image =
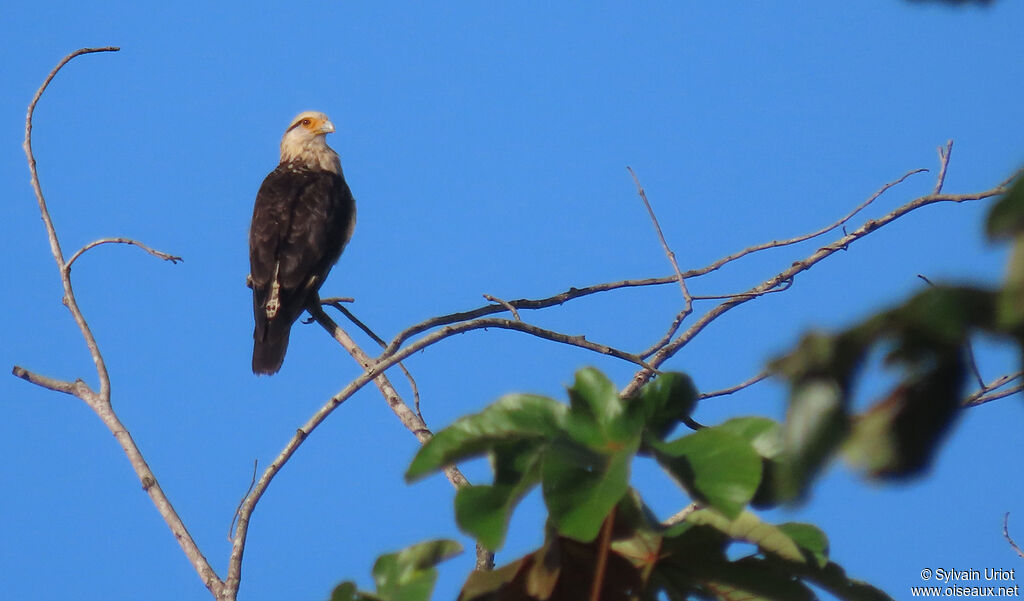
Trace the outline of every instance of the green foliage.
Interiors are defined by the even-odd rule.
[[[487,454],[496,473],[492,484],[467,487],[458,492],[455,503],[457,524],[489,549],[497,549],[503,543],[511,514],[519,500],[539,483],[553,524],[561,535],[584,543],[595,539],[608,513],[628,492],[631,462],[646,437],[656,441],[693,408],[698,393],[689,378],[681,374],[667,374],[656,379],[655,384],[644,387],[635,399],[622,400],[612,382],[595,369],[582,369],[569,391],[569,406],[551,399],[530,395],[509,395],[474,415],[456,421],[421,448],[405,476],[411,480],[440,469],[457,460]],[[710,498],[721,496],[711,478]]]
[[[459,489],[455,501],[456,523],[489,550],[503,545],[511,515],[520,499],[539,484],[550,516],[543,546],[493,571],[471,573],[459,597],[460,601],[692,600],[797,601],[816,599],[811,584],[845,601],[892,601],[884,592],[851,578],[830,559],[827,535],[811,523],[767,524],[748,508],[773,506],[803,497],[828,461],[840,454],[871,478],[883,480],[916,476],[931,464],[944,437],[962,411],[970,339],[977,331],[1024,340],[1024,185],[1019,181],[992,211],[988,224],[990,236],[1015,240],[1006,286],[999,290],[946,286],[929,287],[905,302],[836,334],[817,332],[805,336],[793,350],[772,362],[769,369],[789,383],[789,404],[784,424],[762,417],[740,417],[669,440],[695,407],[699,395],[688,375],[663,373],[630,398],[622,398],[611,380],[592,368],[578,371],[566,403],[535,395],[513,394],[439,432],[415,457],[405,476],[412,481],[464,459],[487,455],[494,470],[493,483]],[[377,593],[361,593],[350,582],[337,586],[330,601],[426,601],[437,577],[434,565],[457,550],[451,541],[435,541],[380,558],[374,568]],[[652,456],[695,501],[671,523],[660,523],[630,484],[630,466],[637,455]],[[886,366],[898,371],[899,380],[864,412],[854,413],[851,402],[863,364],[880,349]],[[750,554],[734,560],[728,552],[735,542],[754,546]]]
[[[786,453],[786,430],[775,421],[759,417],[739,418],[666,441],[666,437],[688,416],[698,395],[690,379],[682,374],[662,374],[631,399],[623,399],[606,376],[591,368],[578,371],[566,404],[532,395],[511,395],[442,431],[419,451],[406,476],[412,479],[440,469],[452,461],[486,454],[495,470],[492,484],[465,487],[456,494],[456,523],[485,546],[494,550],[502,545],[514,505],[534,486],[540,485],[550,515],[544,546],[491,572],[473,572],[463,589],[460,600],[588,600],[597,585],[601,600],[653,599],[662,592],[670,599],[693,598],[787,600],[815,598],[805,582],[825,581],[846,592],[838,597],[856,599],[859,584],[829,571],[827,538],[810,524],[769,525],[745,508],[759,495],[769,504],[779,501],[764,490],[766,479],[790,469]],[[637,454],[651,455],[702,507],[673,525],[660,524],[629,484],[631,463]],[[734,541],[756,544],[757,554],[732,561],[725,552]],[[598,580],[593,572],[600,559],[606,568]],[[829,370],[817,369],[818,380]],[[811,433],[816,421],[803,426]]]
[[[747,440],[726,430],[715,427],[703,429],[669,443],[650,442],[655,458],[675,477],[694,499],[711,506],[731,517],[736,517],[752,499],[761,480],[762,468],[761,458]]]
[[[430,599],[438,574],[435,566],[441,562],[462,552],[462,547],[458,542],[444,539],[430,541],[414,545],[395,553],[379,556],[373,568],[373,575],[377,589],[375,594],[360,592],[353,582],[343,582],[334,589],[328,601],[426,601]]]

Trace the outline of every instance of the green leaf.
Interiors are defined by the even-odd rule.
[[[588,416],[594,423],[605,426],[617,420],[623,411],[623,404],[613,383],[602,372],[590,367],[577,371],[574,385],[569,389],[570,405],[574,413]]]
[[[1016,236],[1024,231],[1024,178],[1018,177],[1007,192],[992,206],[987,217],[986,230],[990,239],[1008,239]]]
[[[655,457],[696,500],[710,505],[730,517],[736,517],[749,502],[757,489],[762,473],[762,460],[750,443],[734,433],[715,427],[703,429],[669,443],[652,443]]]
[[[358,591],[356,586],[352,581],[347,581],[336,586],[331,595],[328,601],[379,601],[380,598],[370,594]]]
[[[479,413],[462,418],[438,433],[420,449],[405,475],[406,481],[413,481],[454,462],[484,453],[498,444],[530,438],[543,440],[557,437],[562,431],[568,407],[550,398],[526,394],[512,394],[502,398]]]
[[[429,601],[437,576],[435,565],[461,552],[462,548],[458,542],[451,540],[435,540],[414,545],[395,553],[379,556],[373,568],[373,574],[376,584],[378,596],[387,601]]]
[[[773,525],[762,521],[754,514],[748,511],[744,511],[735,519],[730,519],[714,510],[708,509],[701,509],[690,514],[684,519],[690,523],[700,525],[708,525],[722,532],[735,540],[740,540],[755,544],[763,551],[772,553],[779,557],[794,562],[803,563],[805,559],[799,548],[792,538],[783,530]]]
[[[530,441],[520,441],[516,443],[497,446],[492,454],[495,472],[494,485],[479,485],[463,487],[457,491],[455,499],[455,514],[458,525],[491,551],[497,550],[503,544],[512,512],[518,503],[540,479],[540,462],[543,447]]]
[[[826,535],[821,529],[811,524],[795,522],[787,522],[776,526],[779,530],[791,539],[798,547],[812,558],[816,567],[825,567],[828,563],[829,542]]]
[[[784,452],[774,466],[773,474],[775,487],[772,497],[781,500],[790,500],[803,494],[813,477],[819,472],[842,442],[848,429],[848,419],[843,404],[843,396],[839,386],[830,380],[813,380],[800,383],[793,393],[788,410],[787,420],[783,428],[782,436]]]
[[[631,461],[636,451],[636,445],[609,455],[587,451],[568,441],[554,444],[544,455],[542,466],[542,486],[544,498],[552,521],[562,535],[583,542],[589,542],[596,537],[604,520],[613,507],[621,500],[628,490]]]
[[[648,430],[659,438],[664,438],[679,421],[690,414],[696,404],[698,393],[691,378],[686,374],[675,372],[661,374],[642,388],[638,396],[629,403],[627,411],[637,414]]]
[[[569,389],[570,405],[571,409],[565,425],[567,433],[571,439],[583,445],[602,452],[613,452],[630,444],[640,436],[643,426],[642,421],[635,419],[633,413],[626,413],[627,404],[620,397],[613,383],[600,372],[591,367],[577,371],[575,384]]]
[[[732,433],[746,440],[762,458],[769,459],[776,457],[782,451],[781,428],[779,423],[768,418],[753,416],[730,419],[714,428]]]

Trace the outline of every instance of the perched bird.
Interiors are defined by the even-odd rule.
[[[249,234],[250,270],[248,285],[252,288],[255,324],[252,369],[254,374],[273,374],[280,370],[287,349],[291,327],[309,302],[319,300],[318,291],[352,235],[356,219],[355,201],[343,176],[339,157],[326,143],[325,136],[336,128],[324,113],[304,111],[292,121],[282,138],[280,163],[264,180],[257,195]]]

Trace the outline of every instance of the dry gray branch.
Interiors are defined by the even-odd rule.
[[[13,374],[25,380],[48,389],[74,395],[87,403],[118,441],[147,493],[206,587],[217,597],[222,593],[223,584],[202,553],[159,485],[154,475],[125,426],[120,422],[111,405],[109,376],[106,365],[95,338],[78,305],[70,278],[70,264],[89,248],[105,242],[98,241],[75,253],[71,260],[66,262],[41,187],[31,141],[35,107],[45,91],[60,69],[73,59],[84,54],[118,51],[117,47],[82,48],[65,56],[49,74],[32,99],[27,110],[23,148],[26,155],[31,176],[31,182],[61,280],[64,294],[62,301],[71,313],[82,335],[94,364],[100,384],[99,390],[94,392],[82,381],[66,382],[39,375],[21,367],[14,367]],[[134,243],[155,254],[156,252],[140,244]]]
[[[637,192],[645,207],[656,232],[664,252],[670,263],[673,269],[679,284],[684,300],[684,305],[683,312],[687,314],[692,310],[692,298],[688,290],[674,253],[668,244],[656,215],[636,174],[632,168],[627,165],[627,168],[634,182]]]
[[[741,383],[731,387],[711,392],[698,395],[698,400],[704,400],[716,397],[729,395],[754,385],[768,378],[770,374],[767,372],[761,372],[761,373]]]
[[[733,308],[758,297],[814,266],[838,251],[847,249],[851,244],[884,226],[914,211],[929,205],[943,202],[962,203],[990,198],[1004,193],[1009,182],[1019,175],[1019,171],[992,189],[974,194],[931,194],[914,199],[879,218],[869,220],[853,231],[820,248],[806,258],[795,262],[788,268],[749,290],[743,295],[724,301],[703,315],[684,332],[651,356],[648,360],[653,367],[657,368],[670,358],[712,322]],[[623,397],[635,394],[654,374],[646,369],[642,369],[635,373],[633,379],[622,391]],[[883,188],[880,193],[907,177],[907,175]]]
[[[352,302],[352,299],[348,299],[340,297],[335,297],[320,300],[322,306],[331,306],[343,314],[373,340],[383,349],[387,346],[386,342],[342,304],[344,302]],[[423,418],[420,408],[420,396],[417,384],[410,371],[401,363],[397,364],[408,381],[414,398],[414,405],[416,413],[422,420]]]
[[[413,434],[421,444],[426,444],[433,436],[419,411],[417,395],[417,408],[415,412],[406,404],[385,374],[381,373],[374,380],[384,398],[403,426]],[[315,320],[344,348],[363,369],[370,367],[374,362],[351,338],[339,325],[323,312],[319,303],[311,303],[307,309]],[[476,569],[481,570],[490,570],[494,564],[494,554],[478,543],[476,549]],[[456,489],[469,485],[469,481],[457,466],[451,465],[443,469],[447,478]],[[413,383],[411,375],[400,362],[399,365]],[[384,343],[374,335],[380,345]]]
[[[116,238],[106,238],[94,241],[86,245],[73,254],[71,258],[66,262],[64,269],[69,272],[72,265],[82,254],[91,249],[103,244],[124,244],[136,246],[150,254],[164,260],[169,261],[175,264],[184,260],[180,257],[163,252],[154,249],[138,241],[128,238],[118,237]]]

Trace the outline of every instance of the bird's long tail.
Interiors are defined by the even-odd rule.
[[[281,367],[287,350],[292,322],[282,319],[269,320],[265,319],[257,319],[254,334],[254,342],[252,360],[252,370],[254,374],[261,374],[270,375],[279,371]]]

